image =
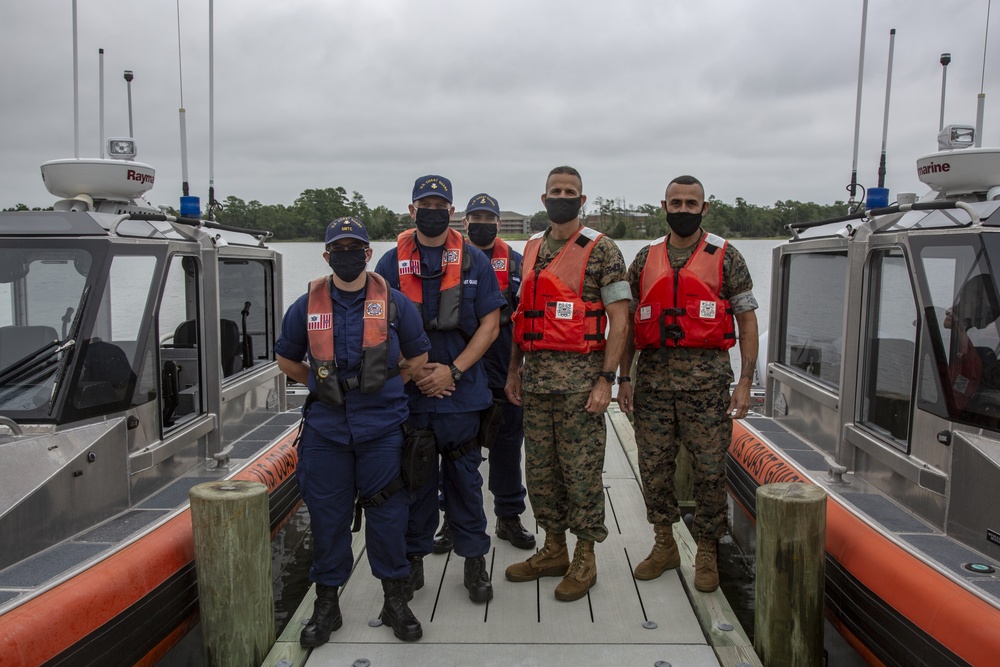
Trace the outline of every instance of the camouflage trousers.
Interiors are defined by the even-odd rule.
[[[725,455],[732,437],[732,422],[725,413],[731,397],[726,385],[703,391],[655,391],[642,387],[641,379],[635,393],[634,419],[639,465],[648,520],[651,524],[671,524],[681,519],[675,492],[676,459],[681,445],[687,448],[692,458],[694,499],[697,505],[691,533],[697,538],[719,539],[726,533],[727,513]]]
[[[537,524],[546,531],[559,533],[569,530],[579,539],[602,542],[608,533],[605,523],[605,502],[602,476],[606,441],[605,415],[588,413],[585,408],[590,392],[566,394],[540,394],[524,392],[523,396],[525,447],[525,463],[527,490]]]

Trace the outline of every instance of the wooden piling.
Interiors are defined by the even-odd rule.
[[[200,611],[207,667],[255,667],[261,664],[275,640],[274,609],[271,569],[268,491],[263,483],[233,480],[203,483],[191,488],[190,497]]]
[[[765,667],[821,667],[823,659],[823,625],[825,558],[826,492],[816,485],[797,483],[776,483],[759,487],[756,493],[757,522],[756,527],[757,551],[755,629],[754,648]]]

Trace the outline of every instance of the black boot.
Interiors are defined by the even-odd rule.
[[[422,589],[425,583],[422,556],[413,555],[407,557],[410,563],[410,571],[408,576],[404,579],[407,583],[406,597],[406,601],[412,600],[414,591]]]
[[[514,546],[521,549],[534,549],[536,544],[535,536],[523,527],[519,516],[515,516],[509,517],[498,517],[496,525],[496,533],[497,537],[508,541]]]
[[[439,530],[435,535],[433,541],[433,552],[436,554],[443,554],[449,552],[453,547],[453,541],[450,529],[450,525],[446,513],[443,517],[442,525]]]
[[[493,595],[493,588],[488,574],[486,568],[485,558],[481,555],[480,557],[466,558],[464,568],[464,585],[468,589],[470,599],[475,602],[486,602],[492,599]]]
[[[422,627],[407,605],[406,592],[409,585],[407,578],[401,578],[382,581],[385,598],[384,605],[379,618],[384,625],[391,626],[396,637],[404,641],[416,641],[422,637]]]
[[[342,616],[339,606],[338,592],[340,587],[317,584],[316,589],[317,596],[314,606],[312,617],[300,634],[300,643],[302,647],[313,648],[323,645],[329,640],[331,633],[342,627]]]

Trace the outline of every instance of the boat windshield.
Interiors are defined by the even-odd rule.
[[[136,392],[138,370],[143,366],[141,356],[149,329],[145,319],[157,258],[144,255],[135,245],[123,245],[114,253],[106,242],[84,239],[69,241],[62,239],[5,240],[0,248],[0,414],[21,423],[55,422],[63,423],[126,409]]]
[[[0,251],[0,411],[5,414],[42,411],[48,413],[60,373],[65,371],[65,363],[74,352],[73,329],[80,321],[79,315],[87,292],[87,277],[94,260],[92,252],[83,247],[49,246],[12,246],[6,244]]]
[[[919,259],[918,274],[926,324],[923,334],[919,389],[919,406],[942,417],[983,428],[1000,430],[1000,298],[996,278],[1000,265],[1000,233],[971,233],[942,236],[914,236],[912,241]]]

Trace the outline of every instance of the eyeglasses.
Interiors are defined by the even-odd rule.
[[[359,244],[350,244],[348,245],[332,244],[327,247],[327,251],[332,253],[345,252],[354,252],[368,249],[369,245]]]

